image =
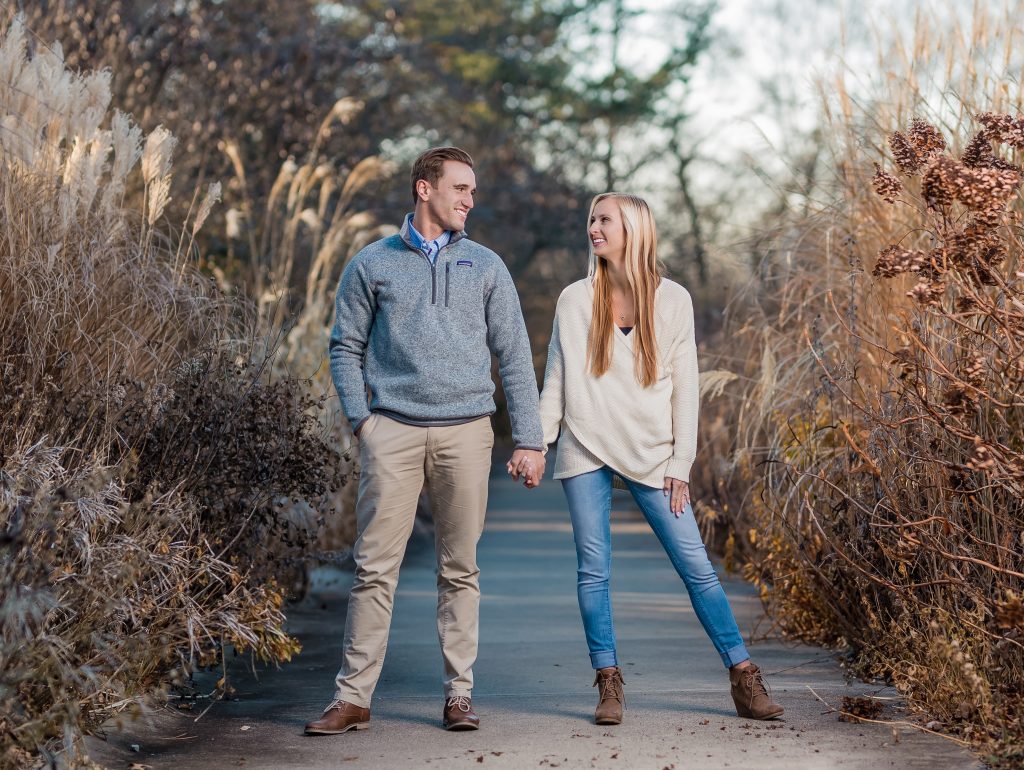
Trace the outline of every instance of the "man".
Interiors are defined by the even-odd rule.
[[[411,178],[415,210],[407,216],[400,233],[367,246],[354,257],[342,274],[336,301],[336,318],[330,341],[331,372],[343,409],[358,439],[361,467],[356,507],[357,535],[353,550],[357,571],[349,600],[341,668],[337,676],[335,697],[320,718],[306,725],[306,734],[335,734],[369,727],[371,697],[384,659],[400,565],[413,525],[418,497],[425,481],[432,497],[438,575],[437,626],[444,664],[443,726],[450,730],[476,730],[480,722],[472,707],[473,668],[478,644],[479,590],[476,547],[483,528],[493,435],[489,419],[494,410],[491,353],[496,355],[510,413],[515,447],[508,470],[525,476],[526,486],[536,486],[544,472],[543,440],[538,411],[538,394],[529,342],[514,283],[499,255],[467,238],[463,227],[474,204],[476,185],[471,156],[454,146],[429,149],[414,162]]]

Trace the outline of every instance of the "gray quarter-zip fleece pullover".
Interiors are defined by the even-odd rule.
[[[507,399],[515,446],[541,450],[543,438],[539,417],[539,398],[529,341],[514,283],[499,255],[459,233],[453,234],[449,244],[441,249],[433,265],[409,238],[408,217],[400,233],[370,244],[357,253],[345,268],[337,291],[335,320],[329,344],[331,372],[345,415],[355,430],[375,410],[403,422],[423,426],[460,424],[495,412],[490,354],[495,353]]]

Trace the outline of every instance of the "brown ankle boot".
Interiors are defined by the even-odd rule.
[[[594,685],[599,687],[599,702],[595,712],[595,723],[599,725],[616,725],[621,723],[624,704],[624,682],[619,667],[610,667],[597,670]]]
[[[732,668],[729,673],[731,692],[738,715],[744,718],[762,720],[770,719],[781,716],[784,712],[784,708],[772,701],[762,677],[760,669],[752,663],[747,668]]]

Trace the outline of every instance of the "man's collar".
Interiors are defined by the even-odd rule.
[[[415,228],[413,224],[414,213],[407,213],[400,231],[401,238],[411,247],[417,250],[423,250],[428,242]],[[467,236],[465,231],[456,232],[452,231],[444,231],[439,239],[444,237],[447,234],[448,243],[453,243]]]
[[[417,230],[414,224],[414,214],[410,213],[408,216],[409,230],[411,239],[422,247],[432,242],[445,240],[450,237],[450,231],[444,230],[435,239],[428,239],[421,233]]]

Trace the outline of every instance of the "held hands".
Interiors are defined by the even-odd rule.
[[[527,489],[536,488],[542,479],[546,464],[545,456],[540,451],[525,449],[516,449],[506,467],[509,474],[515,482],[522,478]]]
[[[665,477],[663,488],[664,496],[670,496],[670,510],[678,518],[683,512],[686,506],[690,504],[690,494],[687,482],[670,477]]]

